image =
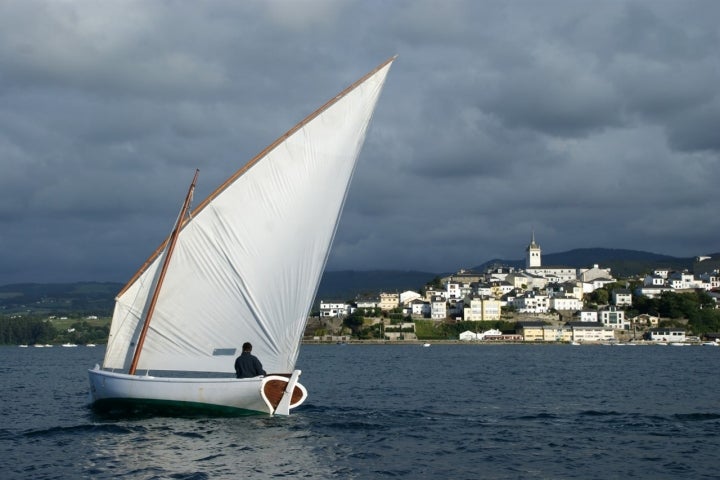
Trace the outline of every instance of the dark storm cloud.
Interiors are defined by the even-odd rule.
[[[166,236],[195,167],[202,169],[196,198],[202,198],[256,153],[358,77],[394,53],[399,54],[377,108],[327,268],[392,268],[448,271],[497,257],[520,258],[533,229],[545,252],[595,246],[639,249],[684,256],[718,251],[717,185],[720,181],[720,141],[715,129],[720,117],[720,70],[718,60],[720,4],[713,1],[516,1],[307,1],[295,2],[96,2],[14,1],[0,3],[0,284],[20,281],[125,280]]]

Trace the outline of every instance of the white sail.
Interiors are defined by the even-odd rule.
[[[369,121],[393,59],[390,59],[295,127],[240,170],[199,206],[182,229],[164,281],[138,364],[138,370],[166,370],[208,372],[233,372],[233,362],[243,343],[249,341],[268,372],[291,372],[294,368],[308,314],[322,274]],[[141,321],[163,255],[158,255],[117,297],[103,368],[128,370]]]

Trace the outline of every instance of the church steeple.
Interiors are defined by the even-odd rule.
[[[526,247],[526,269],[537,267],[541,267],[541,250],[540,246],[536,243],[535,239],[534,230],[533,230],[530,244]]]

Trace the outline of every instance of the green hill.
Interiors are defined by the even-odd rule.
[[[55,283],[49,284],[37,283],[15,284],[0,286],[0,313],[30,312],[36,314],[61,315],[70,312],[85,315],[110,316],[114,306],[114,297],[123,285],[118,283],[104,282],[78,282],[74,283]]]
[[[333,300],[345,301],[353,299],[357,296],[376,296],[383,291],[390,292],[410,290],[417,290],[432,280],[437,275],[433,273],[416,271],[394,271],[386,270],[364,271],[333,271],[325,272],[321,280],[315,302]]]
[[[119,283],[103,282],[77,282],[52,284],[31,283],[0,286],[0,313],[29,312],[40,315],[61,315],[67,313],[86,315],[108,316],[112,313],[115,296],[123,286]],[[692,270],[695,258],[679,258],[641,251],[616,249],[586,248],[551,254],[543,254],[542,263],[547,266],[564,266],[576,268],[586,268],[598,264],[604,268],[610,268],[615,278],[625,278],[646,273],[660,267],[676,270]],[[434,279],[438,274],[429,272],[388,270],[356,271],[347,270],[343,271],[328,271],[323,275],[315,301],[316,306],[321,299],[327,301],[345,301],[361,296],[374,296],[383,291],[417,290]],[[488,266],[501,265],[523,267],[525,261],[494,259],[472,269],[483,272]],[[714,265],[713,261],[707,261],[702,264]]]
[[[615,278],[625,278],[648,273],[657,268],[667,268],[671,270],[692,270],[695,258],[681,258],[641,251],[618,249],[591,248],[569,250],[571,251],[549,254],[542,253],[542,266],[563,266],[575,268],[588,268],[596,264],[603,268],[610,268]],[[481,271],[493,265],[503,265],[524,268],[525,260],[510,260],[494,259],[472,268],[477,271]]]

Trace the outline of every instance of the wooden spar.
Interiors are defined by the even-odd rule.
[[[147,311],[134,354],[128,373],[131,375],[135,374],[140,355],[150,323],[169,264],[171,258],[182,226],[191,201],[193,192],[198,178],[199,170],[197,168],[194,177],[190,186],[177,221],[175,226],[168,240],[168,246],[165,257],[153,294],[150,304]]]
[[[382,63],[327,102],[315,111],[306,117],[284,134],[278,138],[238,170],[198,205],[194,211],[193,216],[197,214],[209,204],[215,198],[253,166],[266,156],[288,138],[332,106],[376,73],[396,59],[398,55],[394,55]],[[120,297],[127,289],[131,287],[134,283],[152,263],[162,251],[170,240],[167,237],[151,255],[120,291],[117,295],[116,299]]]

